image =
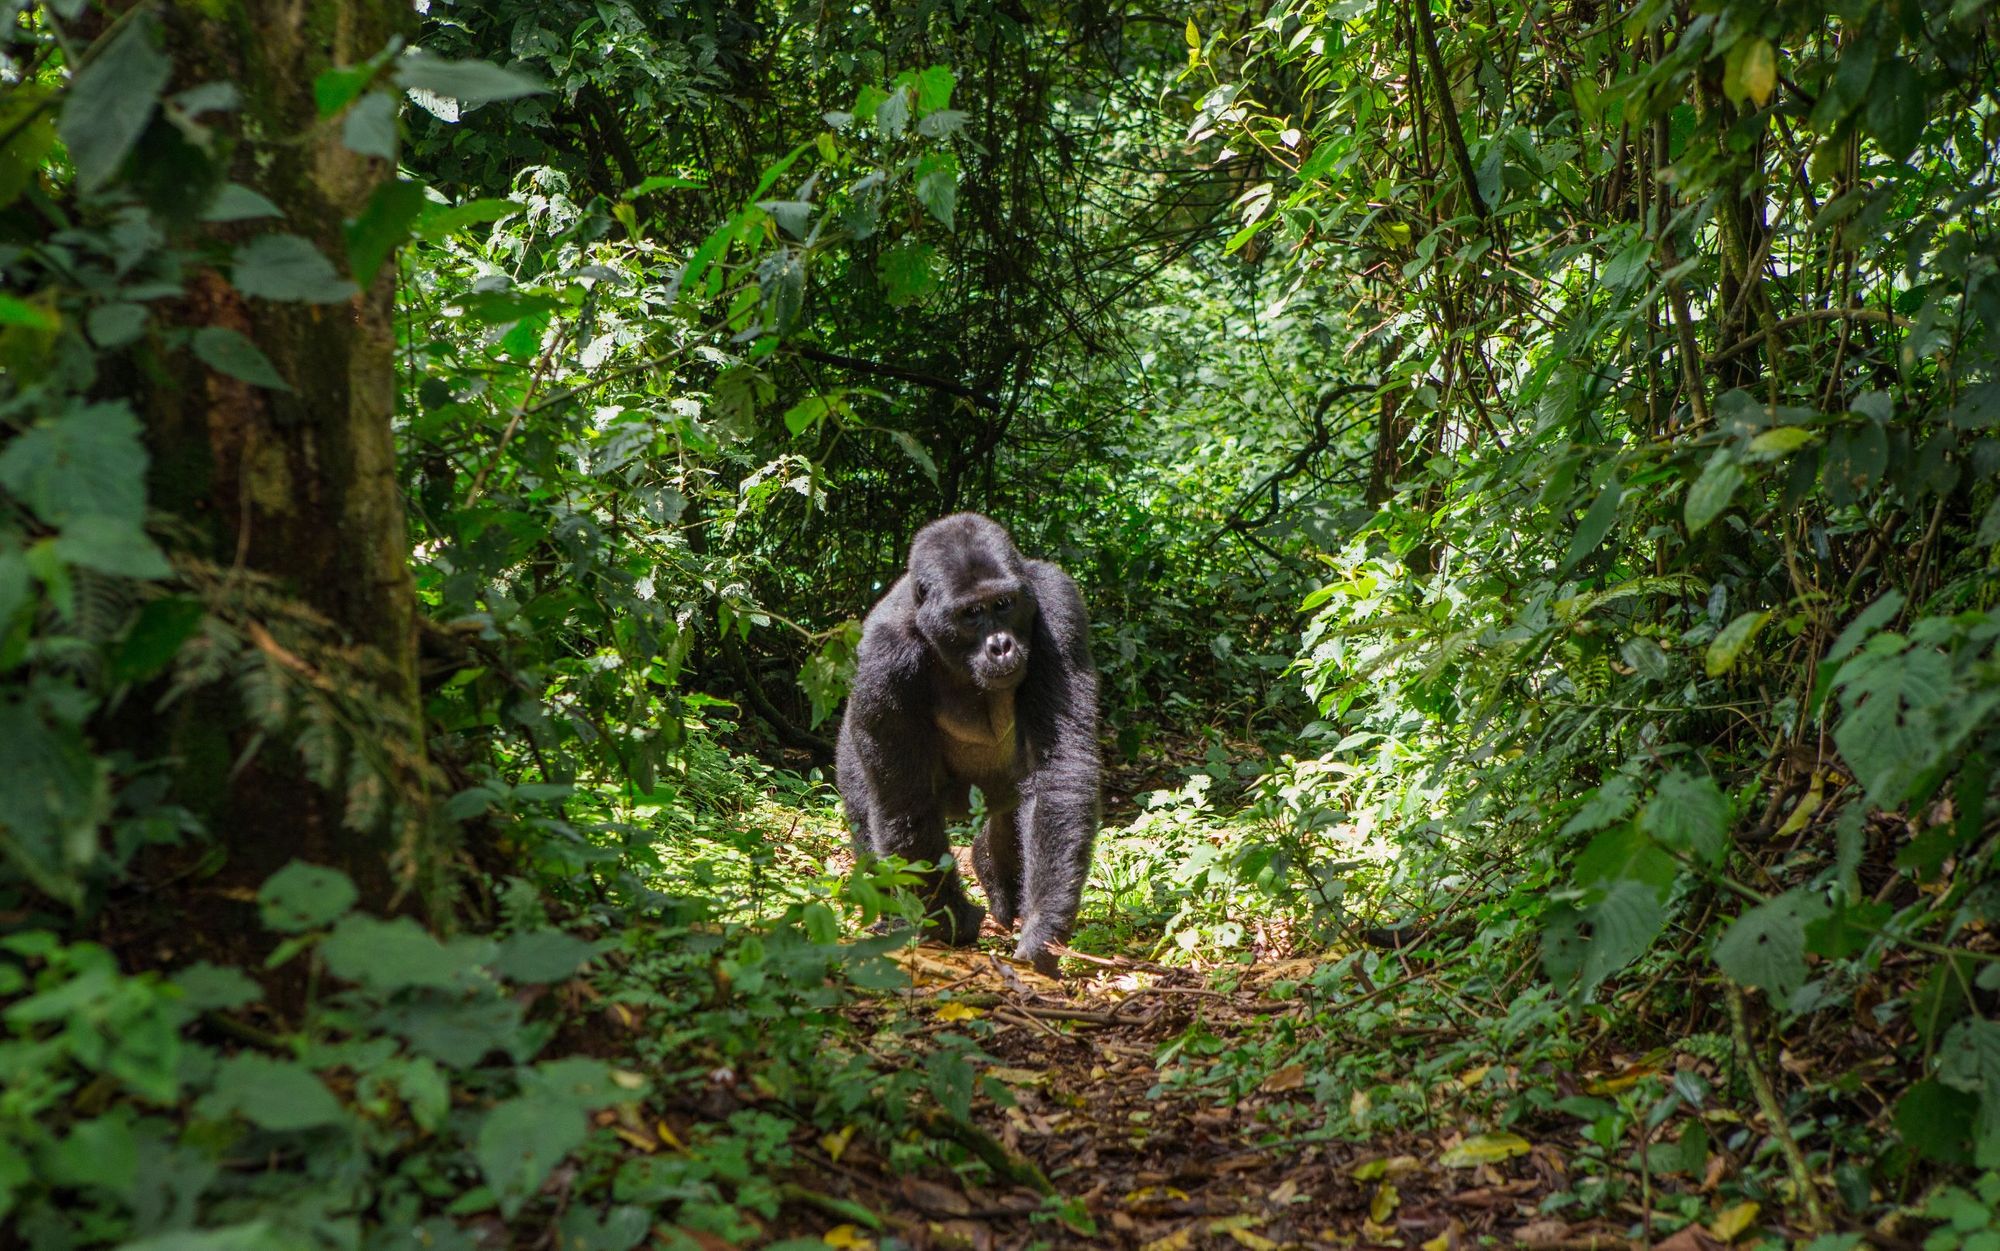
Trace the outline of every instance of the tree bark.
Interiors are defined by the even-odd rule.
[[[177,352],[138,388],[153,454],[152,502],[188,521],[218,571],[209,590],[211,610],[237,596],[247,639],[306,686],[380,711],[392,731],[383,756],[404,765],[405,782],[421,782],[424,748],[416,679],[416,610],[405,516],[394,471],[394,263],[343,303],[317,304],[246,297],[216,268],[192,272],[177,316],[191,329],[219,325],[247,336],[293,388],[290,392],[252,386]],[[219,80],[237,84],[241,105],[219,123],[228,178],[265,195],[284,217],[204,228],[206,240],[226,247],[271,230],[303,236],[346,273],[344,222],[359,216],[375,191],[395,175],[394,161],[350,151],[338,121],[319,118],[313,90],[318,74],[374,58],[412,25],[412,8],[400,0],[183,0],[164,11],[176,89]],[[365,903],[388,907],[436,870],[436,849],[420,845],[433,822],[405,817],[372,834],[343,825],[346,797],[307,782],[289,744],[263,743],[217,792],[211,779],[197,806],[230,853],[231,876],[250,881],[296,857],[341,868],[354,878]],[[198,696],[170,733],[182,758],[207,762],[182,774],[210,771],[223,750],[238,761],[253,740],[233,691]],[[334,644],[352,664],[334,664],[286,645],[258,622],[269,614],[243,593],[250,586],[272,588],[326,622]]]

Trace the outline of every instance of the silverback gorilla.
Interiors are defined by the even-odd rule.
[[[866,617],[851,694],[839,736],[836,774],[858,851],[941,864],[922,881],[927,931],[959,946],[975,942],[983,914],[965,895],[946,839],[945,821],[968,816],[970,786],[981,790],[989,815],[973,849],[975,865],[994,917],[1005,928],[1022,921],[1017,955],[1053,975],[1057,960],[1046,944],[1066,940],[1074,925],[1098,823],[1097,685],[1083,600],[1073,580],[1056,564],[1023,558],[1002,526],[979,514],[961,513],[925,525],[912,542],[907,570]]]

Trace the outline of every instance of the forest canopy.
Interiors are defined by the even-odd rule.
[[[0,1073],[0,1242],[41,1248],[736,1247],[1473,1247],[1992,1251],[2000,1236],[2000,613],[2000,20],[1984,0],[1294,0],[1169,11],[1027,0],[891,0],[839,9],[756,0],[17,0],[0,20]],[[918,527],[961,510],[987,514],[1082,588],[1099,686],[1104,813],[1079,924],[1044,978],[996,931],[966,951],[914,943],[924,865],[853,856],[831,766],[865,612],[899,578]]]

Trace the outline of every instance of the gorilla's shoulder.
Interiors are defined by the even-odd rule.
[[[1083,597],[1079,587],[1071,576],[1057,564],[1042,560],[1028,560],[1024,562],[1027,577],[1034,587],[1036,598],[1044,613],[1053,613],[1061,617],[1084,621],[1087,616]]]
[[[857,683],[873,682],[878,685],[897,686],[916,681],[924,675],[929,653],[915,622],[915,604],[909,578],[905,576],[887,591],[865,617],[858,652],[861,663]]]

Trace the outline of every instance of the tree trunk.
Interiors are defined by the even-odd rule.
[[[189,797],[230,853],[230,878],[251,883],[295,857],[341,868],[354,878],[365,904],[390,906],[437,869],[423,797],[427,770],[416,684],[416,612],[405,517],[394,471],[394,263],[382,266],[366,289],[341,302],[316,303],[248,297],[215,267],[191,273],[178,314],[188,328],[221,327],[242,333],[261,350],[292,390],[257,387],[175,352],[166,377],[150,376],[138,388],[153,454],[152,502],[188,521],[215,568],[203,592],[213,614],[239,629],[247,664],[262,664],[298,690],[300,724],[310,724],[313,700],[341,709],[331,722],[353,735],[336,775],[312,765],[324,786],[307,781],[306,750],[247,722],[237,692],[216,688],[192,699],[171,733],[187,789],[212,788]],[[176,89],[225,80],[242,92],[238,110],[218,121],[226,177],[265,196],[284,216],[205,228],[207,239],[226,248],[270,232],[298,235],[347,272],[344,226],[395,173],[394,161],[349,150],[339,121],[319,118],[313,83],[326,69],[369,61],[411,26],[412,7],[398,0],[183,0],[164,13]],[[355,789],[375,786],[383,800],[377,820],[355,819]],[[362,795],[363,819],[375,798]]]

